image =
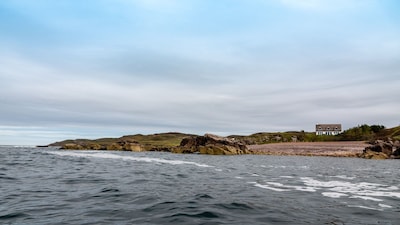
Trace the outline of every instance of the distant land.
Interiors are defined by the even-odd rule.
[[[400,156],[400,126],[389,128],[379,125],[360,125],[344,131],[338,135],[316,135],[315,132],[296,131],[278,132],[261,132],[246,136],[240,135],[232,135],[225,137],[221,137],[207,133],[203,136],[174,132],[145,135],[140,134],[123,136],[118,138],[102,138],[93,140],[85,139],[66,140],[49,144],[49,146],[58,146],[63,149],[80,150],[104,150],[141,151],[160,151],[176,153],[194,153],[220,155],[255,154],[284,155],[323,156],[353,157],[376,158],[397,158],[397,151]],[[370,154],[367,156],[367,149]]]

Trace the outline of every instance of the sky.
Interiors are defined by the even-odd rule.
[[[1,0],[0,5],[0,144],[27,145],[46,144],[66,139],[112,137],[138,133],[147,134],[166,132],[178,132],[198,134],[211,133],[223,135],[276,131],[314,131],[316,123],[341,123],[345,129],[364,124],[377,124],[392,127],[400,125],[400,1],[394,0],[56,0]]]

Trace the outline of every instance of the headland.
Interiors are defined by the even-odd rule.
[[[187,134],[175,132],[145,135],[140,134],[123,136],[118,138],[104,138],[93,140],[83,139],[67,140],[50,144],[49,146],[60,146],[61,149],[78,150],[107,150],[130,151],[140,152],[141,151],[159,151],[175,153],[190,153],[220,155],[238,155],[243,154],[301,156],[356,157],[371,159],[379,159],[400,158],[400,126],[388,129],[383,129],[376,133],[362,134],[353,131],[366,128],[359,126],[348,130],[339,135],[320,137],[311,132],[306,132],[302,131],[257,133],[247,136],[232,135],[225,137],[209,134],[201,135]]]

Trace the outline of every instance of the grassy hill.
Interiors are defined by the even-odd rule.
[[[240,135],[230,135],[228,137],[244,143],[248,145],[287,142],[313,142],[336,141],[370,141],[378,139],[386,139],[390,138],[396,140],[400,140],[400,126],[387,129],[379,125],[359,125],[359,126],[351,128],[335,136],[316,135],[315,132],[294,131],[282,132],[260,132],[246,136]],[[75,144],[83,146],[104,146],[101,148],[115,144],[120,143],[135,143],[144,147],[142,149],[172,148],[171,147],[179,146],[181,140],[187,137],[193,137],[198,135],[180,133],[174,132],[164,133],[145,135],[140,134],[123,136],[118,138],[104,138],[92,140],[86,139],[67,140],[50,144],[50,146],[64,146],[67,144]]]
[[[376,139],[386,139],[390,138],[395,140],[399,140],[400,142],[400,126],[396,126],[398,127],[388,128],[390,129],[384,129],[377,133],[376,135]]]
[[[173,132],[165,133],[146,135],[139,134],[123,136],[118,138],[103,138],[92,140],[86,139],[66,140],[50,144],[50,146],[63,146],[67,144],[75,144],[82,145],[97,144],[103,146],[111,145],[111,144],[120,142],[124,142],[137,143],[144,146],[159,147],[172,147],[180,145],[181,140],[187,137],[195,136],[197,135],[179,133]]]

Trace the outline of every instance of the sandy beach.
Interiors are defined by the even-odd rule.
[[[280,155],[289,155],[312,156],[320,156],[343,157],[357,157],[369,144],[362,141],[351,141],[347,142],[300,142],[280,143],[276,143],[260,145],[248,145],[249,150],[253,152],[253,154]]]

